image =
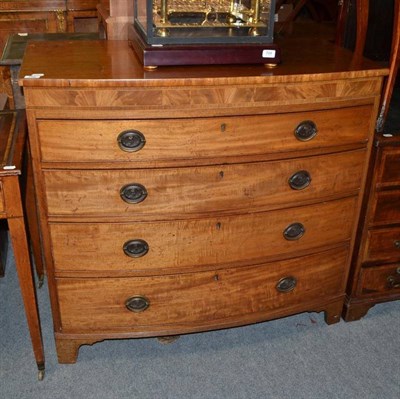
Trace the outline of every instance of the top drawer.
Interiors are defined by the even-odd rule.
[[[313,150],[326,147],[365,143],[367,141],[373,108],[369,106],[364,106],[340,109],[275,115],[181,119],[137,120],[103,120],[99,121],[83,120],[41,120],[37,121],[41,147],[42,162],[104,162],[108,161],[127,162],[152,162],[163,163],[207,159],[238,157],[251,157],[283,152]]]

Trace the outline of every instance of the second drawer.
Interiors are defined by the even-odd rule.
[[[365,150],[360,150],[342,153],[281,161],[188,168],[142,170],[60,170],[49,170],[44,172],[49,215],[110,215],[135,217],[161,215],[165,218],[188,214],[196,215],[247,210],[273,209],[302,204],[303,202],[356,193],[360,186],[365,155]]]

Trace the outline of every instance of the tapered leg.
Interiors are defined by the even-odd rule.
[[[8,231],[7,227],[6,220],[0,220],[0,277],[3,277],[5,273],[5,267],[7,259],[8,241]]]
[[[34,354],[39,371],[39,379],[43,378],[44,372],[44,354],[41,330],[37,303],[35,289],[33,273],[30,257],[24,218],[20,197],[19,183],[18,176],[11,176],[3,181],[6,204],[10,204],[8,212],[8,222],[11,241],[14,252],[15,262],[28,325],[32,343]]]
[[[25,177],[25,186],[24,201],[28,232],[34,260],[36,271],[39,281],[39,288],[42,286],[44,278],[44,263],[42,255],[41,237],[40,234],[38,218],[38,212],[35,198],[35,190],[33,178],[33,174],[31,161],[29,153],[29,146],[27,146],[27,153]]]

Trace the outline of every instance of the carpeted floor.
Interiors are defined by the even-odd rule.
[[[81,347],[77,364],[71,365],[57,364],[47,290],[44,286],[38,293],[46,354],[46,375],[44,381],[39,382],[26,324],[14,265],[11,258],[6,270],[6,277],[0,280],[0,398],[77,399],[126,399],[169,398],[173,399],[210,398],[323,399],[400,399],[400,301],[377,305],[362,320],[350,323],[342,322],[329,326],[324,323],[322,314],[306,313],[266,323],[227,330],[183,336],[173,344],[163,346],[155,339],[117,340]]]

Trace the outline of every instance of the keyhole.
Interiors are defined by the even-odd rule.
[[[219,230],[221,229],[221,224],[222,223],[218,222],[216,224],[216,229]]]
[[[224,123],[223,122],[220,126],[220,128],[221,132],[225,132],[226,128],[226,124]]]
[[[222,179],[224,176],[224,171],[220,171],[219,174],[219,175]]]

